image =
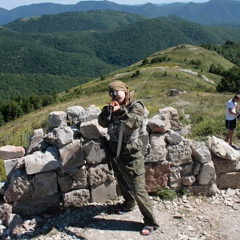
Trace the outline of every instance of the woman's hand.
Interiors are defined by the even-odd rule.
[[[120,108],[120,104],[116,101],[110,101],[112,102],[108,105],[113,107],[113,112],[115,112],[119,110]]]

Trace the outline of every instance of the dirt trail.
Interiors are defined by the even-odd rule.
[[[155,215],[161,227],[148,237],[139,235],[142,228],[142,217],[137,207],[131,212],[121,215],[113,214],[113,209],[111,204],[93,204],[81,208],[73,209],[66,209],[62,212],[54,215],[46,215],[30,220],[33,222],[38,222],[34,228],[33,223],[29,222],[29,230],[25,223],[25,228],[18,228],[15,232],[20,239],[35,239],[48,240],[52,239],[56,240],[61,239],[113,240],[139,240],[143,239],[156,240],[240,240],[240,190],[235,190],[229,189],[226,191],[220,191],[220,193],[210,198],[204,197],[185,197],[176,199],[172,201],[163,201],[158,198],[152,198]]]

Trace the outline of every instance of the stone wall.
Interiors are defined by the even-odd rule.
[[[42,129],[34,130],[27,148],[11,146],[0,147],[0,157],[4,160],[7,177],[7,182],[2,184],[1,193],[4,197],[5,202],[11,205],[13,213],[24,215],[32,215],[60,209],[62,207],[77,207],[92,202],[104,203],[117,196],[117,184],[113,172],[109,170],[104,150],[100,146],[99,137],[102,135],[107,136],[107,130],[98,125],[97,118],[101,110],[93,105],[85,109],[80,106],[73,106],[64,111],[51,112],[48,117],[50,128],[45,135]],[[171,107],[162,109],[153,117],[146,120],[143,131],[140,136],[143,143],[142,151],[145,157],[146,175],[146,187],[149,193],[161,188],[168,188],[178,191],[184,188],[195,194],[213,195],[220,189],[240,187],[239,152],[233,149],[222,140],[214,137],[209,137],[208,142],[198,142],[182,137],[181,132],[183,127],[178,118],[177,110]]]

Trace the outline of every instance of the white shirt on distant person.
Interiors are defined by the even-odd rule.
[[[234,102],[233,99],[231,99],[227,102],[226,111],[226,120],[234,120],[236,117],[236,115],[232,114],[229,112],[229,108],[231,108],[233,112],[237,113],[236,112],[236,110],[237,102]]]

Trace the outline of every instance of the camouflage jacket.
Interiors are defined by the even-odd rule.
[[[135,101],[127,107],[121,105],[120,109],[112,114],[112,117],[110,121],[106,121],[109,114],[108,107],[109,106],[105,106],[100,114],[98,118],[98,123],[103,127],[107,127],[108,129],[108,133],[110,137],[110,141],[112,141],[117,142],[118,140],[120,127],[120,123],[123,123],[124,127],[123,138],[123,142],[129,143],[132,142],[137,141],[138,135],[138,131],[141,127],[143,123],[144,109],[144,105],[139,101]]]
[[[141,127],[143,123],[144,111],[144,105],[139,101],[135,101],[127,107],[121,105],[120,109],[112,114],[112,117],[110,121],[107,121],[108,115],[109,115],[108,106],[104,107],[98,118],[98,122],[100,126],[108,128],[108,131],[110,138],[109,144],[114,155],[116,155],[117,149],[120,126],[120,122],[124,123],[123,139],[121,151],[120,156],[121,162],[131,175],[137,174],[138,175],[145,173],[144,163],[144,159],[141,150],[142,144],[138,137],[138,132]]]

